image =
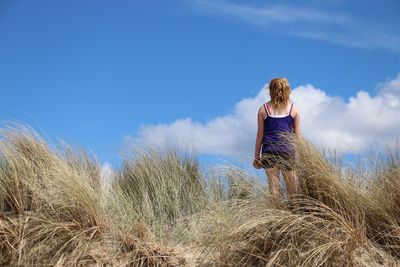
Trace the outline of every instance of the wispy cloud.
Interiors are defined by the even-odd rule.
[[[322,149],[338,149],[344,152],[360,152],[371,146],[393,145],[400,134],[400,74],[395,78],[379,85],[377,95],[373,96],[364,91],[360,91],[355,95],[346,100],[342,98],[328,95],[325,91],[309,84],[293,88],[292,97],[301,112],[302,120],[302,130],[305,136]],[[135,137],[129,139],[141,145],[156,145],[164,146],[174,144],[193,146],[201,153],[232,156],[240,158],[247,159],[253,155],[256,131],[256,117],[259,106],[267,100],[267,91],[264,86],[256,96],[244,99],[237,103],[232,113],[215,118],[206,123],[196,122],[189,118],[177,120],[169,124],[143,125]]]
[[[310,22],[317,22],[335,24],[342,24],[348,21],[347,17],[341,14],[332,14],[318,10],[307,8],[296,8],[288,6],[278,6],[258,7],[242,5],[227,1],[193,0],[193,4],[203,12],[236,16],[245,20],[256,24],[265,25],[269,23],[285,23]]]
[[[233,17],[241,20],[247,23],[259,26],[276,33],[292,35],[308,39],[325,41],[350,47],[365,48],[372,48],[385,49],[393,52],[400,53],[400,34],[389,32],[380,26],[377,26],[372,22],[367,19],[348,14],[307,7],[308,8],[297,5],[279,4],[265,4],[261,6],[257,6],[244,4],[239,4],[226,0],[191,0],[191,3],[195,10],[203,13]]]

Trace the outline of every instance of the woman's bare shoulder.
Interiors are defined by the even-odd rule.
[[[266,116],[267,115],[264,107],[265,103],[261,105],[260,106],[258,110],[258,114],[261,114],[263,117],[264,119]]]

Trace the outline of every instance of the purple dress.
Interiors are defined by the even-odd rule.
[[[287,116],[277,116],[271,115],[269,107],[265,102],[264,107],[268,115],[264,120],[264,127],[262,143],[262,154],[270,153],[277,154],[285,154],[294,155],[294,148],[292,144],[287,139],[282,136],[282,134],[290,134],[294,133],[294,119],[291,114],[293,107],[293,102],[291,105],[289,113]]]

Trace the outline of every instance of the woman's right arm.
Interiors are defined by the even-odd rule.
[[[296,136],[297,137],[301,137],[300,122],[300,114],[297,108],[297,106],[295,111],[296,111],[294,119],[294,132]]]

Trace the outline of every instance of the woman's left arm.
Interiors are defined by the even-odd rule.
[[[262,112],[262,108],[260,106],[259,112],[258,110],[257,123],[258,127],[257,132],[255,148],[255,154],[254,158],[255,160],[259,160],[260,158],[260,153],[262,140],[264,127],[264,116]]]

